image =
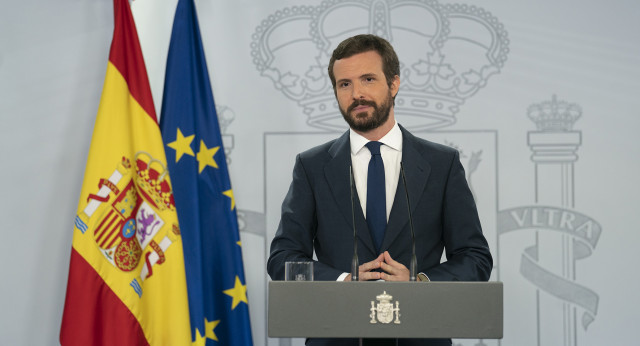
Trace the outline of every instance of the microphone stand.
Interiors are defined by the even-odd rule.
[[[357,234],[355,222],[354,196],[354,181],[352,168],[350,165],[349,175],[350,173],[350,186],[351,208],[352,214],[353,236],[353,255],[351,269],[351,280],[355,282],[359,280],[359,262],[357,252]]]
[[[409,221],[410,225],[411,241],[412,250],[410,262],[410,276],[409,281],[416,281],[417,277],[417,264],[415,246],[415,236],[412,218],[411,208],[410,203],[406,181],[406,179],[402,161],[400,163],[401,170],[401,174],[404,188],[408,211]]]
[[[359,281],[359,261],[357,253],[357,234],[355,222],[354,194],[354,181],[352,168],[350,165],[349,169],[350,179],[350,186],[351,208],[352,214],[353,236],[353,255],[351,269],[351,281],[355,282]],[[359,338],[358,341],[359,346],[363,346],[363,338]]]

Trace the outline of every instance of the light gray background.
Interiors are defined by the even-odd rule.
[[[629,345],[639,343],[636,331],[640,285],[637,266],[640,262],[638,222],[640,161],[640,96],[640,4],[633,0],[593,1],[555,1],[441,0],[439,4],[473,5],[488,11],[503,24],[509,39],[509,53],[500,73],[490,77],[486,85],[462,104],[453,125],[432,132],[420,131],[419,136],[458,146],[468,156],[462,160],[467,168],[472,153],[482,149],[480,164],[472,177],[482,219],[497,265],[492,277],[505,283],[505,339],[484,341],[488,345]],[[2,280],[0,287],[0,345],[57,345],[65,293],[74,217],[107,62],[113,24],[111,0],[3,1],[0,12],[0,152],[2,193],[0,211],[4,223],[0,245]],[[255,345],[286,345],[290,341],[266,339],[266,256],[277,222],[279,206],[290,180],[294,154],[337,135],[309,125],[301,107],[281,92],[255,68],[251,54],[252,36],[263,21],[278,11],[299,6],[320,6],[322,1],[197,0],[200,22],[216,102],[229,124],[224,130],[227,139],[231,177],[239,210]],[[603,228],[590,256],[574,262],[570,281],[589,289],[597,299],[597,310],[586,330],[582,325],[583,308],[552,296],[526,279],[520,269],[523,252],[544,237],[551,246],[539,248],[540,256],[562,256],[563,246],[574,238],[541,227],[498,235],[498,211],[540,204],[576,211],[596,221]],[[582,115],[572,128],[582,136],[575,163],[565,163],[564,180],[542,168],[537,176],[527,135],[537,127],[527,116],[529,106],[550,100],[553,96],[581,107]],[[164,68],[176,0],[137,0],[132,4],[158,113],[162,98]],[[560,189],[564,200],[543,199]],[[455,340],[462,345],[476,345],[479,340]],[[366,19],[346,16],[345,23]],[[381,0],[388,5],[401,1]],[[371,1],[349,1],[365,5]]]

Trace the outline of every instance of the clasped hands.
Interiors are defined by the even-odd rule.
[[[359,281],[379,280],[390,281],[409,281],[409,270],[402,264],[394,260],[387,250],[372,261],[363,264],[359,266]],[[351,275],[348,275],[344,281],[351,281]],[[384,272],[372,271],[379,268]]]

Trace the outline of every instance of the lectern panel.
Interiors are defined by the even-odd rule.
[[[413,338],[479,338],[488,339],[503,338],[503,287],[501,282],[308,282],[271,281],[269,285],[268,328],[270,337],[340,337]]]

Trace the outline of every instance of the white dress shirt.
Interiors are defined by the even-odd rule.
[[[396,121],[391,130],[379,140],[383,145],[380,146],[380,151],[384,166],[385,178],[386,216],[388,221],[398,184],[400,173],[400,164],[402,160],[402,133]],[[371,158],[371,152],[364,146],[370,141],[354,131],[350,128],[350,141],[352,168],[354,177],[354,182],[359,198],[362,210],[366,220],[367,183],[369,162]],[[337,281],[343,281],[351,273],[343,273],[337,279]]]
[[[384,166],[385,179],[386,215],[388,221],[398,184],[400,173],[400,165],[402,158],[402,133],[396,121],[391,130],[383,137],[379,140],[383,145],[380,146],[380,151]],[[367,183],[369,162],[371,158],[371,152],[364,146],[370,141],[354,131],[350,129],[350,142],[352,167],[356,189],[359,197],[362,210],[366,219]]]

